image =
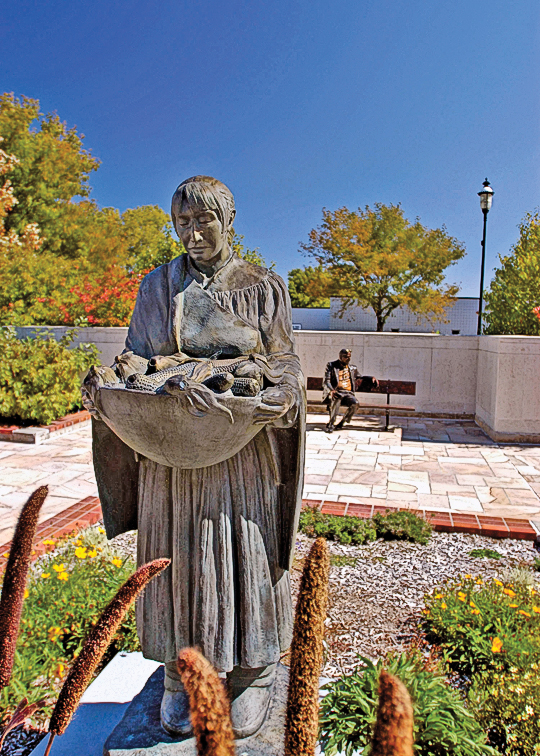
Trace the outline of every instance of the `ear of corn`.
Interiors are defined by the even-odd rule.
[[[323,652],[324,622],[326,618],[328,595],[329,561],[328,548],[325,539],[317,537],[304,564],[296,610],[291,655],[290,676],[286,720],[285,743],[285,756],[313,756],[318,733],[319,687],[319,678],[322,666]]]
[[[129,607],[148,582],[162,571],[170,564],[170,560],[165,558],[155,560],[142,566],[127,580],[104,610],[99,620],[90,633],[79,655],[74,662],[62,688],[48,727],[50,733],[59,735],[63,734],[77,708],[80,700],[106,650],[117,631]]]
[[[0,602],[0,689],[8,684],[11,677],[24,597],[26,582],[30,564],[33,541],[35,535],[40,509],[48,493],[48,486],[42,486],[32,493],[22,510],[19,517],[13,538],[5,573]]]
[[[382,670],[379,677],[379,697],[376,722],[373,733],[370,756],[413,756],[413,711],[410,697],[404,684],[396,677]]]
[[[235,756],[234,738],[230,716],[230,705],[223,685],[212,665],[196,650],[192,648],[186,648],[179,653],[177,665],[184,686],[189,697],[192,723],[197,745],[198,756]]]

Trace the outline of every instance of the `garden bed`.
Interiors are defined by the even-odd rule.
[[[80,424],[89,424],[91,416],[89,412],[85,410],[79,410],[64,416],[48,425],[41,425],[35,424],[32,420],[12,422],[11,418],[0,418],[0,440],[24,443],[41,443],[47,440],[52,435],[57,435],[69,432],[76,428],[85,427]]]

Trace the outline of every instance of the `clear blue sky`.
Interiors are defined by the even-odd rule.
[[[461,283],[463,296],[475,296],[478,290],[482,218],[477,194],[486,175],[496,191],[489,218],[487,244],[488,272],[517,239],[517,225],[525,213],[540,205],[540,60],[538,0],[474,2],[468,0],[200,0],[189,2],[166,0],[92,0],[18,0],[0,9],[0,89],[40,99],[43,111],[54,111],[86,135],[86,145],[103,163],[91,181],[98,204],[124,208],[156,203],[169,211],[170,197],[180,180],[197,173],[213,175],[227,183],[235,195],[238,215],[236,226],[250,247],[258,246],[267,260],[276,260],[278,273],[307,264],[297,246],[321,220],[321,209],[401,202],[406,215],[432,227],[446,225],[448,232],[466,244],[467,258],[449,270],[448,280]]]

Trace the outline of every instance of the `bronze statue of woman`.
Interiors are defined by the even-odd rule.
[[[171,557],[171,567],[149,585],[137,606],[137,626],[144,657],[165,662],[165,689],[161,707],[162,726],[171,734],[187,734],[190,730],[188,703],[174,663],[180,648],[196,645],[230,684],[233,729],[239,739],[255,733],[265,720],[279,656],[290,646],[293,619],[289,575],[301,500],[304,448],[305,410],[304,381],[293,343],[290,301],[284,281],[272,271],[245,261],[232,251],[234,200],[229,188],[212,177],[196,176],[181,183],[172,199],[172,220],[187,253],[150,272],[141,285],[126,342],[126,352],[146,359],[176,355],[201,358],[261,355],[268,367],[261,399],[253,418],[262,428],[239,452],[220,463],[196,469],[171,468],[135,454],[99,419],[94,419],[94,461],[108,537],[137,526],[139,564],[160,557]]]

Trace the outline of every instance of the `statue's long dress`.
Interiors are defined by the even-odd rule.
[[[296,406],[273,428],[265,427],[239,453],[224,462],[209,467],[190,470],[166,467],[144,458],[138,462],[138,564],[166,555],[172,559],[171,567],[149,584],[137,606],[137,625],[144,656],[160,661],[174,661],[180,648],[196,645],[219,671],[227,672],[237,665],[253,669],[274,663],[290,644],[293,620],[288,572],[299,510],[303,460],[303,423],[305,396],[299,362],[293,350],[290,304],[284,282],[272,272],[233,257],[212,279],[204,279],[185,255],[153,271],[143,280],[125,347],[146,358],[182,352],[198,358],[218,354],[223,358],[254,353],[266,355],[271,368],[295,394]],[[97,435],[96,471],[104,510],[108,509],[107,475],[100,458]],[[127,526],[113,522],[115,513],[105,511],[105,521],[111,536]],[[129,499],[129,484],[123,498]],[[126,518],[125,506],[119,517]],[[133,461],[129,461],[133,481]]]

